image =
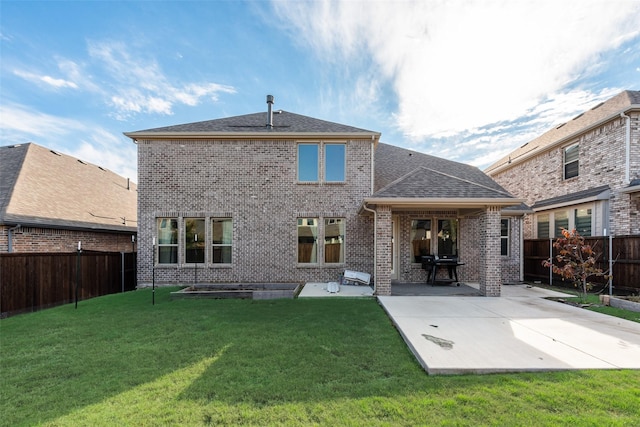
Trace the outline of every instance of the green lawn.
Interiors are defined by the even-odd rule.
[[[169,289],[156,290],[156,305],[152,307],[150,289],[81,301],[75,311],[73,304],[5,319],[0,322],[1,385],[0,390],[0,424],[7,426],[26,425],[85,426],[108,425],[355,425],[542,426],[546,425],[637,426],[640,419],[640,371],[581,371],[554,373],[448,376],[429,376],[421,369],[375,299],[307,299],[261,301],[239,300],[169,300]]]

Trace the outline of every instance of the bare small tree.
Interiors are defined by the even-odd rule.
[[[553,273],[560,275],[564,279],[568,279],[572,281],[574,285],[580,289],[582,293],[583,300],[585,300],[587,292],[591,287],[588,281],[589,277],[607,277],[608,272],[596,267],[597,261],[601,254],[596,252],[592,246],[586,243],[584,238],[575,229],[570,231],[563,228],[562,233],[563,237],[558,238],[552,245],[559,253],[555,256],[543,261],[543,266],[547,267],[551,266]]]

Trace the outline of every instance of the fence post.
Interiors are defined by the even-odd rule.
[[[552,286],[553,282],[553,238],[550,238],[549,255],[550,264],[549,269],[549,285]]]
[[[121,253],[121,279],[122,293],[126,292],[125,291],[125,253],[123,250]]]
[[[610,297],[612,295],[613,277],[613,267],[612,246],[612,237],[613,236],[609,235],[609,293]]]
[[[81,279],[81,251],[82,253],[81,245],[81,241],[78,242],[77,255],[76,277],[75,302],[75,309],[77,309],[78,301],[78,293],[80,285]]]

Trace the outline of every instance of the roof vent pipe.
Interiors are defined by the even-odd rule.
[[[272,107],[274,103],[274,99],[273,95],[267,95],[266,100],[268,107],[268,115],[267,128],[272,129],[273,127],[273,114]]]

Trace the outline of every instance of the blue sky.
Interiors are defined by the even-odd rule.
[[[0,145],[34,142],[99,165],[136,180],[136,147],[122,132],[266,111],[265,95],[274,94],[276,108],[383,133],[381,141],[485,168],[518,146],[624,89],[640,90],[640,0],[434,1],[120,1],[0,1]]]

